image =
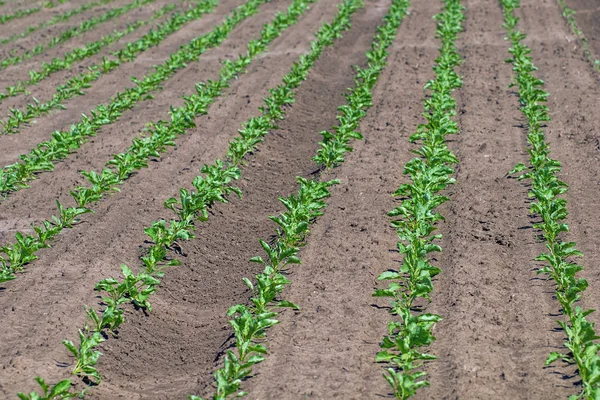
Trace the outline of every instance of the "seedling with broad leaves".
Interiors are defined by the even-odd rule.
[[[521,6],[519,0],[500,0],[504,15],[504,24],[511,46],[509,50],[511,57],[505,61],[512,64],[514,73],[514,81],[510,87],[517,87],[521,104],[520,110],[526,119],[527,140],[529,145],[528,152],[530,156],[529,165],[519,164],[512,170],[510,174],[524,173],[518,176],[519,180],[529,180],[531,184],[529,196],[536,200],[531,203],[530,212],[534,215],[541,217],[541,222],[533,224],[534,229],[540,230],[545,240],[547,251],[536,258],[543,265],[536,271],[553,279],[556,285],[556,295],[566,320],[557,322],[568,338],[565,343],[568,353],[552,352],[545,361],[547,366],[559,360],[576,366],[581,380],[582,390],[576,395],[570,396],[572,400],[578,399],[595,400],[600,398],[600,337],[595,330],[595,324],[586,318],[595,310],[584,310],[576,305],[588,285],[587,280],[576,275],[583,270],[583,266],[576,264],[573,259],[584,256],[574,242],[563,241],[562,237],[569,233],[569,225],[564,222],[568,215],[567,202],[564,198],[559,197],[567,192],[569,186],[557,177],[561,172],[561,162],[550,157],[550,148],[544,133],[544,127],[550,119],[549,109],[546,104],[549,93],[543,89],[544,82],[533,74],[537,69],[533,62],[530,48],[522,42],[527,36],[516,28],[520,18],[515,16],[514,11]]]
[[[73,27],[61,32],[59,35],[51,37],[46,45],[39,44],[32,48],[23,51],[21,55],[16,55],[12,54],[8,57],[0,61],[0,70],[3,70],[12,65],[17,65],[38,55],[42,54],[48,50],[61,44],[69,40],[74,37],[79,36],[101,24],[114,19],[146,4],[152,3],[155,0],[136,0],[117,8],[111,9],[99,16],[90,18]]]
[[[393,195],[401,197],[401,204],[387,215],[396,218],[391,222],[398,235],[397,249],[404,256],[399,269],[382,272],[378,280],[389,282],[387,288],[377,289],[372,296],[392,299],[390,313],[394,318],[388,323],[388,333],[380,344],[382,350],[376,355],[376,361],[387,365],[384,377],[391,387],[396,398],[405,399],[414,396],[419,388],[429,385],[423,366],[428,361],[435,360],[437,356],[427,353],[424,349],[434,341],[433,328],[442,318],[438,315],[424,312],[419,299],[429,301],[433,286],[432,280],[442,270],[433,264],[431,253],[443,251],[435,242],[442,236],[435,233],[437,223],[443,220],[443,216],[435,209],[450,199],[438,193],[456,182],[452,177],[457,159],[447,146],[445,139],[447,135],[458,133],[458,126],[453,118],[456,113],[456,103],[451,93],[462,86],[462,82],[455,69],[462,61],[455,44],[458,34],[462,31],[463,7],[459,0],[445,0],[442,12],[434,17],[437,23],[436,37],[441,40],[440,53],[433,68],[436,74],[435,78],[426,83],[425,88],[430,94],[424,101],[426,123],[418,126],[417,132],[410,137],[411,142],[421,141],[421,147],[414,151],[419,157],[412,159],[405,165],[404,174],[410,177],[411,183],[401,185]]]
[[[56,92],[48,102],[40,103],[35,97],[32,103],[26,104],[26,110],[12,109],[11,114],[6,121],[0,122],[4,134],[10,134],[17,133],[20,126],[54,110],[65,108],[64,103],[71,98],[86,94],[83,90],[90,87],[92,83],[104,75],[116,70],[124,64],[135,60],[139,55],[152,47],[156,47],[169,36],[178,31],[186,24],[197,19],[214,10],[218,3],[218,0],[199,0],[190,10],[184,13],[175,13],[166,21],[159,24],[142,37],[126,44],[123,48],[111,53],[111,57],[103,56],[101,63],[92,64],[86,71],[70,78],[63,85],[59,85]],[[153,14],[152,19],[129,25],[125,31],[118,31],[96,42],[87,44],[82,49],[78,49],[66,54],[60,59],[56,58],[49,64],[43,63],[41,72],[30,71],[30,80],[18,83],[11,87],[7,87],[7,95],[0,94],[0,99],[13,96],[26,91],[27,86],[39,83],[44,79],[54,73],[67,68],[74,63],[95,54],[104,47],[141,26],[158,19],[173,9],[174,5],[170,4],[165,6]],[[151,95],[146,94],[143,99]]]
[[[239,304],[229,308],[228,316],[233,317],[230,321],[235,333],[236,350],[227,352],[224,358],[224,366],[215,372],[216,389],[212,400],[243,396],[247,393],[240,389],[243,381],[248,378],[254,365],[263,361],[268,351],[264,343],[267,329],[278,323],[275,318],[281,308],[300,309],[296,304],[280,298],[282,291],[289,281],[282,271],[300,262],[298,255],[300,248],[309,232],[310,225],[322,214],[326,204],[323,199],[329,196],[329,187],[340,181],[320,182],[298,178],[300,189],[297,195],[292,194],[287,198],[279,198],[287,210],[279,215],[269,217],[278,227],[276,240],[272,245],[261,239],[259,241],[267,257],[257,256],[249,260],[264,265],[264,271],[255,277],[256,285],[247,278],[242,279],[254,295],[250,300],[251,306]],[[358,70],[355,87],[347,97],[348,104],[338,109],[344,113],[338,116],[340,124],[336,132],[350,132],[356,129],[361,118],[367,114],[365,110],[371,102],[356,101],[355,93],[363,92],[359,98],[371,98],[370,92],[386,64],[387,51],[379,51],[375,57],[369,58],[369,67],[363,70]],[[386,32],[386,35],[375,35],[372,48],[385,49],[392,43],[395,33],[406,13],[408,2],[398,0],[393,2],[383,24],[378,27],[378,33]],[[330,29],[335,23],[326,27],[321,32],[319,38],[327,42],[340,34]],[[325,164],[322,168],[331,168],[343,162],[343,158],[334,163]],[[324,160],[324,153],[320,150],[314,158],[317,162]],[[199,396],[190,396],[190,400],[201,400]],[[278,118],[278,113],[270,113],[272,119]],[[280,101],[285,102],[286,97],[282,93]],[[340,10],[350,5],[346,1]],[[357,118],[344,118],[352,114]],[[359,7],[354,3],[353,8]],[[342,140],[349,141],[349,137]],[[366,78],[368,85],[364,84]]]

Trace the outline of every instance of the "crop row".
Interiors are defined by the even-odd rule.
[[[98,1],[84,4],[76,8],[57,15],[50,20],[42,22],[37,25],[30,26],[24,31],[20,33],[15,33],[8,37],[0,39],[0,45],[2,45],[28,36],[34,32],[59,23],[66,22],[73,17],[98,6],[107,4],[115,0],[100,0]]]
[[[270,244],[260,238],[259,242],[266,253],[266,257],[256,256],[249,261],[264,265],[264,271],[255,276],[256,286],[247,278],[242,279],[253,294],[249,305],[237,304],[229,308],[227,314],[235,335],[235,350],[228,350],[224,359],[224,366],[215,372],[216,393],[212,396],[213,400],[220,400],[232,396],[240,396],[245,394],[240,388],[242,381],[251,374],[253,366],[263,361],[267,353],[267,348],[264,343],[267,329],[278,323],[277,316],[280,309],[285,308],[299,309],[298,305],[286,300],[281,300],[281,294],[289,281],[284,274],[291,264],[300,264],[299,251],[310,231],[309,226],[321,215],[326,204],[323,199],[330,195],[328,188],[339,183],[339,181],[319,182],[298,177],[299,190],[297,194],[279,199],[287,210],[279,215],[268,217],[278,226],[275,242]],[[360,121],[366,114],[366,109],[372,105],[372,89],[376,83],[380,73],[385,67],[388,54],[386,50],[393,41],[400,23],[407,14],[408,0],[394,0],[383,22],[378,28],[370,49],[367,53],[368,65],[365,69],[357,68],[354,88],[346,95],[347,104],[339,107],[340,115],[336,118],[341,122],[333,129],[335,133],[321,132],[325,139],[314,158],[322,168],[332,168],[342,163],[344,153],[352,150],[348,143],[352,138],[361,139],[362,135],[357,131]],[[329,143],[336,140],[345,144],[342,150],[336,152],[335,162],[326,163]],[[362,6],[362,2],[346,3],[348,7],[356,8]],[[202,400],[197,396],[191,396],[191,400]],[[344,24],[350,24],[348,19]]]
[[[583,31],[579,27],[576,21],[574,16],[576,13],[576,11],[568,7],[565,0],[556,0],[562,11],[562,15],[566,20],[572,31],[579,39],[584,55],[597,71],[600,71],[600,59],[596,58],[591,49],[588,41]],[[600,55],[596,56],[600,57]]]
[[[537,270],[537,274],[543,274],[553,279],[556,284],[556,296],[562,308],[561,312],[566,316],[566,320],[558,322],[568,338],[565,345],[569,353],[551,352],[546,361],[546,366],[558,360],[575,365],[581,378],[582,391],[571,399],[584,398],[590,400],[600,398],[600,350],[599,337],[593,325],[586,317],[595,310],[582,310],[577,304],[588,285],[586,279],[576,276],[584,267],[570,260],[583,255],[574,242],[563,241],[561,237],[569,233],[569,227],[565,220],[568,214],[567,201],[559,196],[567,193],[568,185],[557,177],[561,172],[561,162],[550,157],[550,147],[546,139],[543,128],[550,119],[549,108],[545,104],[549,95],[543,88],[544,82],[532,73],[537,70],[530,55],[531,49],[522,43],[526,35],[517,30],[518,19],[513,12],[520,6],[519,0],[500,0],[504,14],[504,26],[507,31],[511,45],[509,52],[512,57],[506,61],[511,63],[515,72],[513,85],[517,86],[521,105],[520,109],[526,120],[527,141],[529,145],[528,152],[530,156],[529,165],[519,164],[511,173],[527,171],[519,176],[520,180],[529,180],[531,184],[529,195],[536,200],[531,203],[530,212],[542,220],[532,226],[543,233],[547,250],[535,259],[544,265]]]
[[[193,221],[196,217],[207,218],[207,207],[217,201],[223,201],[231,191],[242,195],[236,188],[225,187],[222,191],[215,185],[222,186],[239,175],[239,168],[235,165],[226,165],[218,160],[213,166],[204,166],[201,171],[208,175],[206,179],[194,179],[193,186],[198,190],[198,194],[184,189],[180,189],[180,199],[172,198],[165,201],[165,207],[172,210],[179,217],[178,224],[169,223],[169,229],[162,220],[145,230],[157,247],[150,249],[148,256],[142,259],[145,269],[136,276],[129,267],[121,266],[124,277],[122,282],[112,278],[104,279],[96,285],[96,289],[103,291],[107,296],[103,298],[106,308],[100,317],[90,309],[90,321],[95,325],[86,331],[80,331],[80,342],[78,346],[68,341],[62,341],[77,359],[77,364],[73,370],[74,374],[96,379],[99,383],[101,378],[94,366],[95,362],[89,362],[97,353],[94,348],[103,340],[100,333],[104,328],[112,332],[123,322],[123,310],[118,306],[124,302],[132,302],[138,306],[151,310],[148,296],[155,291],[163,272],[159,264],[162,259],[161,255],[173,244],[173,239],[192,238]],[[285,13],[278,13],[272,22],[265,25],[261,31],[261,39],[249,42],[247,54],[237,58],[245,67],[253,57],[263,52],[274,39],[280,36],[281,32],[297,22],[301,15],[307,10],[311,0],[294,0]],[[189,128],[195,126],[193,113],[172,113],[172,119]],[[227,81],[236,75],[235,71],[226,67],[227,78],[219,80],[219,91],[227,86]],[[203,96],[191,97],[186,98],[187,104],[195,104],[198,109],[203,108]]]
[[[226,163],[217,159],[213,165],[206,165],[200,170],[206,176],[197,176],[192,183],[197,192],[180,189],[180,199],[168,199],[164,205],[175,213],[176,219],[155,221],[145,231],[153,243],[141,260],[143,265],[140,272],[136,276],[128,266],[122,266],[123,280],[109,278],[98,283],[96,288],[105,292],[103,302],[106,308],[99,314],[91,308],[86,308],[88,319],[84,332],[107,330],[112,333],[123,321],[123,310],[119,307],[124,303],[132,302],[151,311],[148,298],[154,292],[165,267],[179,264],[168,256],[169,250],[179,241],[193,239],[194,220],[204,221],[208,220],[208,210],[215,202],[227,202],[227,197],[232,191],[241,196],[241,191],[230,184],[241,177],[240,167],[246,154],[252,152],[270,130],[276,128],[276,122],[285,116],[284,106],[293,102],[294,90],[300,86],[325,47],[330,46],[347,25],[338,26],[355,10],[347,8],[354,4],[348,0],[331,24],[323,24],[317,35],[318,39],[311,44],[311,52],[307,55],[303,55],[284,78],[282,84],[270,90],[271,96],[265,99],[265,106],[260,108],[263,115],[249,120],[239,129],[240,137],[230,142]],[[271,32],[278,27],[283,28],[292,23],[306,10],[308,3],[297,0],[290,6],[287,14],[278,14],[274,22],[266,26],[263,32]],[[94,348],[94,335],[92,332],[86,342],[87,346],[76,346],[67,342],[83,364],[100,356]],[[71,381],[65,380],[55,386],[61,388],[61,395],[67,396]],[[95,335],[95,339],[101,340],[101,336]],[[82,355],[81,349],[89,349]]]
[[[153,2],[156,0],[134,0],[133,2],[118,8],[112,9],[107,11],[99,17],[93,17],[82,22],[77,26],[70,28],[51,38],[46,45],[40,44],[30,49],[24,51],[19,55],[15,55],[12,51],[10,56],[0,61],[0,70],[6,69],[8,66],[20,64],[20,63],[44,52],[75,37],[91,30],[97,26],[127,13],[128,12]]]
[[[132,145],[124,152],[116,155],[106,163],[106,167],[99,173],[92,171],[82,171],[82,175],[91,184],[87,187],[79,186],[70,192],[77,206],[65,208],[58,202],[59,216],[44,221],[42,225],[33,227],[36,236],[17,233],[15,245],[0,248],[8,257],[8,262],[0,260],[3,264],[3,272],[0,276],[0,282],[14,278],[14,273],[23,269],[25,264],[36,259],[36,252],[40,249],[49,246],[49,242],[55,238],[63,229],[72,227],[78,216],[93,211],[87,206],[100,200],[109,193],[121,190],[117,188],[136,171],[147,166],[151,157],[159,157],[161,153],[165,152],[167,147],[175,144],[175,139],[195,126],[195,118],[208,112],[208,108],[215,98],[221,95],[223,90],[228,87],[228,83],[244,70],[258,55],[264,51],[269,43],[277,37],[285,21],[276,21],[271,25],[266,25],[261,34],[260,39],[249,41],[247,53],[239,56],[236,61],[224,61],[217,80],[196,83],[196,94],[184,97],[185,102],[183,106],[171,109],[171,122],[160,121],[148,124],[148,136],[141,139],[135,138]],[[233,12],[239,18],[245,18],[242,9],[239,13]],[[256,10],[255,6],[247,6],[247,10]]]
[[[219,46],[229,35],[236,26],[250,16],[257,12],[258,8],[266,0],[251,0],[241,8],[237,9],[210,32],[194,39],[188,44],[181,46],[179,50],[171,54],[168,59],[158,66],[154,66],[155,72],[146,74],[142,79],[132,78],[135,87],[126,89],[115,96],[106,104],[97,106],[90,112],[91,116],[83,115],[79,122],[71,126],[68,131],[57,131],[52,134],[52,139],[40,143],[27,155],[20,155],[21,161],[0,169],[0,195],[4,195],[27,187],[27,182],[33,180],[39,172],[53,170],[55,161],[65,158],[87,141],[88,137],[94,136],[102,126],[110,124],[116,121],[121,117],[123,112],[134,107],[138,102],[148,99],[151,92],[161,89],[162,85],[177,71],[186,67],[188,63],[195,61],[207,50]]]
[[[23,10],[19,10],[11,14],[6,14],[0,15],[0,26],[10,21],[28,16],[36,13],[40,11],[44,8],[52,8],[55,6],[52,1],[48,0],[41,6],[29,8]],[[68,0],[57,0],[61,4]]]
[[[53,58],[50,63],[42,62],[42,67],[38,70],[33,69],[28,71],[29,79],[25,81],[18,81],[13,85],[5,87],[5,93],[0,93],[0,102],[7,98],[16,96],[22,93],[27,93],[26,87],[36,85],[54,73],[70,68],[73,63],[83,60],[99,52],[106,47],[138,29],[160,18],[175,8],[175,4],[167,4],[157,11],[147,20],[139,20],[131,24],[128,24],[126,28],[121,30],[116,30],[96,41],[90,42],[79,48],[67,52],[60,57]],[[14,120],[9,119],[7,123],[3,123],[3,133],[14,133],[20,124],[28,121],[23,114],[12,108],[11,110]]]
[[[42,103],[34,99],[33,103],[26,104],[26,110],[11,109],[11,114],[6,121],[0,121],[4,134],[16,133],[21,125],[49,112],[54,109],[65,109],[64,102],[76,96],[84,95],[83,89],[90,87],[92,83],[102,76],[118,69],[121,65],[133,61],[144,51],[157,46],[169,36],[178,31],[186,24],[200,18],[205,14],[215,9],[219,0],[200,0],[195,3],[194,7],[182,14],[177,12],[167,20],[159,24],[142,37],[132,42],[127,43],[123,48],[112,53],[112,57],[103,57],[102,64],[94,64],[89,67],[87,72],[81,73],[69,79],[66,84],[58,86],[57,91],[48,102]],[[44,70],[50,69],[54,72],[67,67],[73,62],[78,60],[74,59],[67,61],[66,58],[62,60],[57,60],[55,65],[43,65]],[[90,45],[80,52],[75,52],[77,59],[82,59],[98,51],[95,44]],[[153,19],[161,16],[172,6],[168,5],[155,13]],[[25,86],[18,83],[13,91],[25,90]],[[37,80],[38,73],[36,72],[27,83]]]
[[[421,367],[426,362],[437,357],[422,350],[435,339],[432,331],[435,324],[442,319],[439,315],[424,312],[424,304],[417,303],[419,299],[429,301],[433,289],[432,278],[441,272],[440,268],[433,265],[429,254],[443,250],[435,242],[442,237],[435,233],[437,223],[444,219],[435,208],[450,199],[438,193],[456,181],[451,176],[454,172],[453,166],[459,161],[446,145],[446,135],[459,133],[458,125],[453,119],[456,113],[456,102],[451,93],[462,86],[462,82],[455,69],[461,62],[455,43],[458,33],[462,31],[463,7],[459,0],[441,0],[445,4],[441,12],[435,18],[437,24],[436,35],[442,42],[434,65],[435,77],[424,85],[430,94],[424,101],[426,123],[419,126],[415,134],[411,135],[410,142],[422,141],[422,145],[415,153],[419,156],[406,163],[403,173],[410,177],[411,183],[401,185],[393,195],[401,197],[401,204],[388,214],[392,217],[400,217],[392,222],[399,239],[397,246],[403,257],[400,268],[383,272],[377,279],[390,281],[388,288],[376,290],[373,296],[391,298],[390,312],[392,319],[388,325],[388,333],[380,344],[382,351],[377,354],[376,361],[385,363],[388,367],[384,377],[392,388],[397,399],[405,399],[414,395],[418,389],[429,384]]]

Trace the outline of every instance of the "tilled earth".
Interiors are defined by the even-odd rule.
[[[536,275],[534,257],[545,248],[532,228],[526,184],[506,175],[516,163],[527,161],[526,138],[517,95],[512,87],[501,9],[496,1],[464,0],[466,19],[457,44],[464,61],[459,70],[465,84],[455,92],[461,133],[451,138],[450,147],[460,160],[455,183],[446,193],[452,199],[440,209],[447,221],[440,224],[442,253],[435,262],[442,268],[428,310],[445,318],[434,328],[437,339],[429,350],[439,358],[425,366],[432,386],[418,391],[420,399],[565,399],[579,389],[571,367],[542,368],[548,352],[562,348],[564,334],[556,329],[559,310],[552,284]],[[269,355],[244,385],[252,399],[373,399],[391,397],[380,366],[373,361],[389,319],[385,303],[372,297],[379,273],[399,263],[395,235],[386,213],[399,203],[390,195],[405,179],[403,165],[414,156],[408,138],[423,121],[423,85],[433,77],[432,65],[438,52],[433,15],[439,12],[439,0],[415,1],[403,22],[373,96],[373,105],[360,128],[366,140],[357,142],[343,165],[320,178],[340,180],[300,255],[303,263],[290,269],[285,298],[300,305],[301,311],[286,311],[268,334]],[[316,165],[311,160],[322,137],[318,133],[336,124],[337,107],[345,102],[345,89],[353,85],[354,65],[364,66],[374,31],[389,7],[390,0],[366,0],[366,6],[352,17],[352,28],[320,57],[277,130],[272,131],[243,168],[242,199],[213,207],[209,222],[198,224],[196,239],[182,244],[181,266],[169,269],[153,299],[151,314],[128,307],[119,335],[104,342],[98,367],[104,379],[87,397],[98,399],[184,399],[189,394],[210,394],[213,374],[233,340],[225,312],[233,304],[247,301],[250,294],[240,279],[258,273],[260,266],[247,261],[262,252],[257,238],[272,239],[276,227],[267,217],[283,210],[277,198],[297,191],[296,176],[315,177]],[[34,390],[36,374],[54,382],[69,377],[73,360],[59,341],[75,338],[84,321],[83,306],[97,304],[96,281],[118,275],[120,264],[136,265],[146,245],[144,230],[153,220],[170,217],[162,203],[189,185],[202,165],[224,156],[241,123],[258,114],[263,99],[308,47],[315,31],[338,11],[334,0],[320,0],[241,75],[173,149],[125,182],[120,192],[105,199],[73,229],[68,229],[15,279],[0,287],[0,398],[14,398],[16,392]],[[582,53],[555,0],[522,0],[520,25],[548,91],[552,119],[546,130],[555,157],[563,163],[562,179],[568,183],[570,237],[585,254],[583,275],[589,282],[582,304],[594,308],[600,300],[600,272],[595,266],[600,254],[598,195],[600,188],[600,78]],[[100,169],[112,154],[123,151],[148,122],[168,118],[169,107],[184,104],[180,96],[194,93],[194,83],[216,78],[222,60],[235,58],[277,11],[283,11],[289,2],[273,0],[234,30],[222,45],[209,51],[168,80],[154,97],[137,105],[50,172],[40,174],[31,187],[9,195],[0,205],[0,243],[9,243],[16,232],[55,213],[55,199],[69,204],[69,191],[82,182],[79,170]],[[223,0],[214,12],[190,24],[115,73],[104,76],[81,96],[66,102],[67,110],[52,113],[13,136],[0,136],[0,165],[11,164],[58,128],[62,129],[130,84],[130,76],[140,77],[181,45],[210,30],[242,0]],[[140,18],[146,18],[168,1],[157,0],[151,6],[140,8],[26,63],[0,72],[0,88],[26,78],[28,69]],[[596,0],[567,0],[591,45],[600,54],[599,12]],[[36,87],[31,96],[46,100],[66,78],[148,31],[146,26],[68,72],[59,73]],[[77,5],[83,2],[74,0],[0,27],[2,38]],[[57,25],[0,49],[0,54],[46,41],[65,26]],[[1,116],[32,99],[18,96],[0,105]],[[74,23],[127,3],[119,0],[75,18]],[[0,10],[19,9],[11,3]],[[35,3],[21,1],[22,8]]]

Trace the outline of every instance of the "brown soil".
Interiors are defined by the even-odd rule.
[[[534,32],[533,38],[537,38],[533,53],[541,77],[546,83],[547,90],[551,93],[548,104],[551,110],[551,121],[547,130],[547,134],[553,150],[553,157],[561,161],[563,166],[562,178],[569,186],[567,197],[570,214],[568,220],[571,229],[570,240],[575,241],[586,256],[579,262],[587,268],[581,274],[589,281],[590,286],[585,293],[581,303],[587,308],[596,308],[600,299],[600,272],[595,266],[600,254],[599,240],[594,233],[598,230],[598,191],[600,187],[600,172],[598,161],[600,157],[600,119],[598,101],[600,97],[600,75],[590,67],[586,60],[581,58],[579,49],[572,47],[563,36],[557,36],[555,40],[547,40],[551,26],[531,23],[526,28]],[[553,6],[552,1],[547,0],[542,3],[541,12],[528,7],[523,10],[525,14],[536,15],[552,24],[559,22],[560,14]],[[596,323],[600,323],[600,314],[595,313],[590,316]]]
[[[17,65],[11,66],[2,72],[2,79],[0,79],[0,90],[4,91],[6,86],[20,80],[24,81],[29,79],[29,70],[40,71],[42,62],[58,57],[62,59],[66,52],[83,46],[111,33],[115,30],[122,30],[137,20],[145,21],[150,20],[155,12],[170,2],[159,0],[151,4],[132,10],[126,14],[112,20],[108,23],[102,24],[80,36],[71,39],[61,46],[55,47],[31,59]],[[79,73],[86,72],[89,66],[102,63],[102,58],[124,47],[127,43],[135,41],[147,33],[151,27],[168,18],[171,12],[148,25],[140,27],[133,32],[122,37],[114,43],[105,47],[97,54],[82,61],[74,68],[54,73],[48,78],[36,85],[30,86],[26,89],[32,94],[13,97],[4,100],[0,106],[0,115],[5,116],[11,108],[25,109],[26,104],[33,102],[33,98],[43,102],[50,100],[55,93],[57,87]],[[37,120],[42,123],[43,118]],[[103,10],[99,15],[107,10]]]
[[[575,19],[579,27],[583,32],[590,45],[594,58],[600,60],[600,4],[595,0],[567,0],[568,7],[576,11]]]
[[[578,391],[571,367],[542,368],[548,352],[561,348],[563,334],[555,329],[559,311],[551,283],[536,276],[532,259],[544,248],[536,239],[528,209],[527,186],[506,175],[516,163],[526,161],[526,143],[516,94],[507,87],[512,80],[500,9],[496,1],[465,0],[467,19],[457,46],[465,61],[460,69],[465,85],[456,92],[461,130],[449,144],[460,160],[456,184],[447,191],[451,200],[440,209],[447,221],[440,226],[444,251],[435,262],[442,268],[428,310],[444,316],[435,329],[437,340],[429,350],[439,358],[426,367],[432,387],[420,390],[418,399],[564,399]],[[269,331],[269,355],[244,385],[253,399],[372,399],[390,397],[381,366],[373,362],[389,318],[384,302],[371,298],[379,273],[397,264],[396,236],[385,213],[397,204],[391,194],[405,179],[402,166],[413,157],[408,139],[422,120],[423,84],[434,75],[430,67],[437,53],[432,17],[440,8],[437,0],[415,1],[390,52],[389,62],[374,92],[374,105],[361,125],[365,140],[356,143],[343,166],[320,177],[341,179],[301,253],[302,264],[290,269],[291,286],[283,296],[301,306],[300,312],[283,312],[280,324]],[[335,124],[336,107],[344,103],[344,89],[352,86],[353,65],[365,65],[365,54],[390,1],[368,0],[365,9],[356,13],[351,30],[320,58],[277,131],[272,132],[243,169],[243,199],[213,208],[210,221],[200,224],[194,240],[183,244],[182,266],[168,270],[147,314],[127,308],[127,320],[117,336],[103,343],[99,368],[105,380],[88,397],[98,399],[183,399],[188,394],[210,394],[213,374],[233,340],[225,313],[230,305],[248,300],[248,292],[240,280],[260,270],[246,260],[262,252],[257,238],[272,239],[276,226],[266,217],[283,210],[276,198],[296,191],[295,176],[314,176],[315,164],[310,160],[321,138],[317,133]],[[162,203],[190,183],[202,165],[223,157],[241,122],[256,114],[269,87],[277,85],[299,54],[306,52],[314,31],[336,13],[335,1],[321,0],[293,27],[286,31],[211,107],[209,113],[163,157],[126,181],[120,192],[100,202],[78,227],[65,230],[51,248],[39,252],[40,259],[26,266],[26,271],[0,289],[0,398],[13,398],[16,392],[34,389],[33,377],[40,374],[52,382],[67,378],[73,361],[59,341],[75,337],[84,320],[83,305],[98,303],[92,286],[102,278],[118,275],[121,262],[134,266],[144,247],[144,228],[158,218],[170,218]],[[582,303],[590,308],[600,301],[600,273],[592,267],[599,254],[597,195],[600,182],[598,125],[599,78],[578,50],[554,0],[522,0],[522,27],[549,92],[552,118],[547,131],[555,156],[564,163],[563,179],[569,184],[570,237],[586,255],[584,274],[591,284]],[[168,118],[169,105],[182,105],[181,96],[193,92],[193,83],[216,77],[220,61],[235,57],[276,11],[283,10],[289,2],[275,0],[261,7],[260,13],[241,24],[219,48],[211,50],[171,78],[154,99],[139,104],[49,173],[41,174],[30,188],[10,195],[0,206],[0,244],[10,241],[14,232],[53,214],[55,198],[70,204],[68,191],[81,182],[80,169],[100,169],[113,153],[123,151],[149,121]],[[188,40],[213,28],[240,0],[226,0],[211,14],[185,28],[116,73],[104,76],[83,96],[67,103],[68,110],[52,114],[17,135],[0,137],[0,165],[6,165],[39,142],[131,83],[128,76],[140,76]],[[67,73],[49,79],[38,91],[49,94]],[[119,25],[151,13],[143,10],[119,20]],[[102,26],[87,38],[98,38],[110,29]]]
[[[184,29],[170,35],[158,47],[153,47],[142,53],[133,61],[122,65],[112,73],[101,76],[90,88],[85,90],[86,95],[77,97],[65,102],[66,110],[52,113],[48,116],[39,118],[37,123],[25,128],[17,135],[6,135],[0,136],[0,146],[5,150],[0,157],[0,165],[4,165],[14,162],[19,159],[19,155],[26,153],[38,143],[43,140],[47,140],[55,130],[66,129],[81,118],[81,113],[87,113],[97,105],[107,103],[110,98],[127,87],[133,86],[130,76],[141,78],[147,73],[154,71],[153,66],[164,62],[172,52],[177,51],[179,47],[190,42],[194,38],[210,32],[233,8],[242,3],[237,0],[227,0],[220,3],[216,10],[191,23],[187,24]],[[207,71],[216,71],[218,61],[218,57],[211,57],[215,60],[208,66],[203,65],[199,67],[194,63],[190,63],[187,69],[179,71],[166,82],[173,82],[179,76],[190,70],[197,74]],[[167,93],[166,106],[180,97],[182,93],[191,93],[193,87],[187,80],[184,87],[180,81],[180,88],[174,93]],[[54,76],[49,78],[43,87],[47,90],[46,99],[54,93],[55,85],[65,82]],[[156,119],[154,114],[147,119],[141,119],[142,124]],[[116,123],[124,127],[123,121],[129,113],[125,112],[123,117]],[[201,57],[205,61],[214,50],[210,50]],[[236,56],[236,52],[229,54],[229,57]],[[196,76],[191,82],[199,81]],[[143,101],[136,106],[145,105]],[[244,42],[240,42],[237,46],[241,46]],[[236,46],[235,41],[230,46]],[[162,96],[157,93],[157,99]],[[140,117],[136,113],[135,118]]]
[[[42,44],[46,45],[51,38],[58,35],[67,29],[78,25],[83,21],[91,18],[100,16],[109,10],[123,6],[131,2],[127,0],[116,0],[107,4],[94,7],[81,14],[72,17],[69,21],[58,23],[32,33],[25,37],[9,43],[5,44],[0,47],[0,55],[2,60],[14,51],[17,54],[22,54],[24,50],[29,50],[38,44]],[[78,8],[86,2],[79,0],[73,0],[52,9],[46,8],[39,12],[23,18],[15,19],[3,25],[2,33],[2,37],[7,37],[13,34],[25,31],[29,26],[36,25],[66,11]],[[68,46],[75,41],[80,41],[81,45],[88,41],[81,41],[81,38],[89,34],[88,33],[71,39],[64,44]],[[62,46],[58,46],[48,51],[47,55],[52,57],[55,52],[60,52]],[[111,31],[111,25],[119,18],[109,21],[107,33]],[[101,24],[91,31],[101,28],[106,29],[107,27]]]

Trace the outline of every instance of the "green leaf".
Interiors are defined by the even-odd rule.
[[[289,301],[284,300],[277,303],[276,306],[280,307],[291,308],[295,310],[299,310],[300,308],[299,306]]]
[[[397,279],[401,278],[401,275],[398,273],[394,271],[385,271],[379,275],[377,279],[380,280],[388,280]]]
[[[561,359],[563,358],[563,354],[556,352],[552,352],[547,358],[545,362],[546,367],[547,366],[559,359]]]

